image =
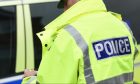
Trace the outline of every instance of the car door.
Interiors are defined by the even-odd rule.
[[[41,61],[42,47],[40,41],[36,35],[36,33],[42,31],[45,25],[46,25],[62,13],[62,9],[57,9],[57,5],[58,1],[56,0],[4,0],[0,1],[0,47],[0,84],[20,84],[22,80],[23,76],[23,73],[24,69],[36,69],[37,71],[40,61]]]
[[[24,26],[23,9],[20,0],[1,0],[0,3],[0,84],[5,84],[11,82],[16,81],[17,83],[21,81],[23,72],[25,68],[25,31]]]

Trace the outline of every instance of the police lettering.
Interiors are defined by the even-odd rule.
[[[122,55],[129,54],[131,53],[131,49],[130,44],[128,37],[124,37],[120,38],[117,38],[109,39],[101,41],[100,41],[93,43],[93,47],[96,54],[96,56],[98,60],[114,56],[118,56]]]

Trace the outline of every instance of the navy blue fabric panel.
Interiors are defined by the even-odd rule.
[[[22,80],[23,79],[19,80],[18,80],[5,83],[3,84],[21,84]]]
[[[128,37],[122,37],[118,38],[115,38],[103,40],[96,42],[92,43],[93,48],[97,58],[99,60],[115,56],[121,56],[126,54],[130,54],[131,52],[131,48],[130,43]]]

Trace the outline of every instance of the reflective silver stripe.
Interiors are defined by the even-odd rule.
[[[134,67],[140,67],[140,63],[136,63],[135,65],[134,63]]]
[[[127,28],[131,35],[135,46],[134,59],[134,61],[136,57],[139,52],[138,51],[138,50],[136,46],[137,46],[137,42],[135,38],[131,29],[127,23],[125,21],[124,24]]]
[[[123,74],[109,79],[100,81],[95,84],[126,84],[124,83],[133,81],[133,73],[132,72],[130,73],[125,73]]]
[[[26,84],[31,84],[32,81],[36,80],[36,76],[32,76],[27,82]]]
[[[91,63],[90,65],[89,54],[88,45],[87,44],[81,35],[73,26],[69,25],[67,26],[66,26],[65,30],[69,32],[75,40],[77,44],[81,49],[83,53],[84,58],[83,56],[84,60],[84,71],[85,79],[87,84],[94,84],[95,82],[92,71],[91,66],[90,67]]]

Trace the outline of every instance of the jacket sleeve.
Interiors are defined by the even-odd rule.
[[[44,55],[40,65],[38,72],[37,77],[39,83],[66,83],[64,84],[69,83],[69,84],[72,83],[76,83],[78,79],[79,60],[82,59],[82,54],[81,50],[77,46],[75,41],[74,40],[67,31],[63,30],[61,30],[54,41],[51,47],[45,56],[45,53]]]
[[[138,56],[140,55],[140,51],[138,47],[139,47],[135,38],[134,37],[133,41],[134,39],[135,49],[134,59]]]
[[[131,35],[134,43],[135,48],[134,59],[134,61],[136,57],[140,55],[140,51],[139,51],[137,42],[130,27],[129,26],[125,21],[124,23]]]
[[[31,76],[23,78],[22,83],[20,84],[36,84],[36,76]]]

